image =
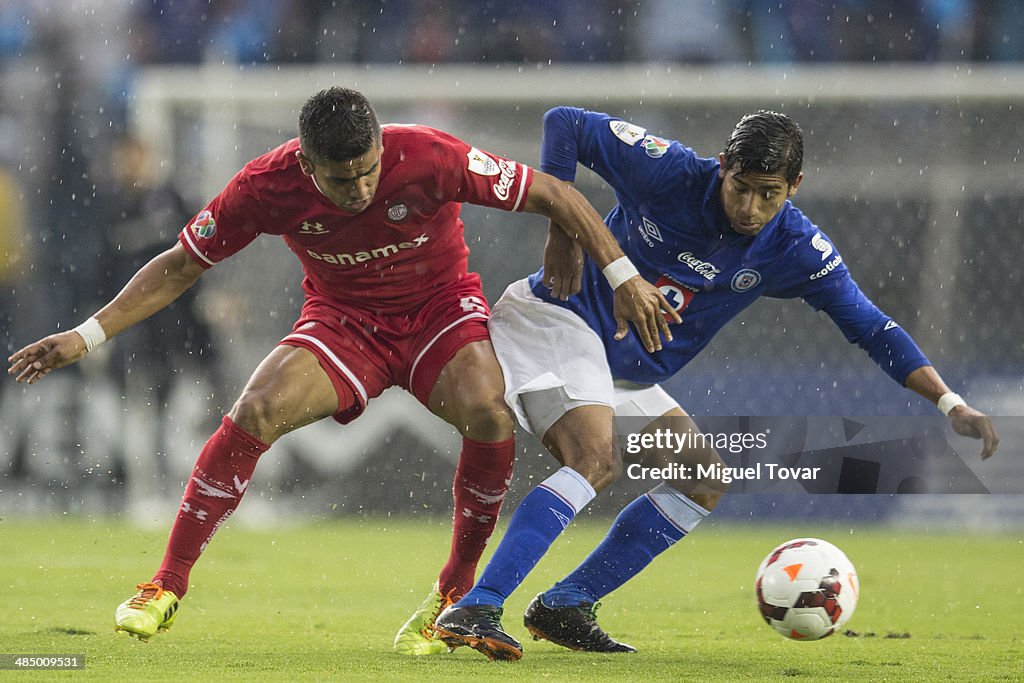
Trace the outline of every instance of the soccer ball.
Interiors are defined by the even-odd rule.
[[[761,562],[756,574],[755,591],[760,612],[766,623],[783,636],[795,640],[818,640],[837,632],[852,615],[856,606],[860,587],[855,568],[842,551],[832,544],[820,539],[804,538],[789,541],[778,546]]]

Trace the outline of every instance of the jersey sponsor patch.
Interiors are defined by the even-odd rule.
[[[761,276],[758,271],[751,269],[742,269],[733,276],[731,283],[732,290],[741,293],[749,290],[758,285],[761,280]]]
[[[681,316],[684,310],[688,307],[694,296],[695,292],[691,289],[662,274],[655,283],[655,284],[673,309]],[[666,319],[671,323],[671,319],[666,315]]]
[[[644,138],[647,129],[627,122],[619,120],[610,120],[609,125],[611,130],[614,135],[623,142],[632,146]]]
[[[651,135],[647,135],[643,140],[643,146],[647,155],[652,158],[661,158],[669,148],[669,142],[659,137]]]
[[[468,160],[468,170],[473,173],[484,176],[494,176],[499,174],[500,170],[496,161],[492,157],[472,146],[470,150],[467,154]]]
[[[209,210],[205,210],[198,215],[190,226],[193,233],[197,238],[206,239],[212,237],[216,232],[216,224]]]
[[[502,201],[507,201],[510,195],[511,188],[516,176],[516,162],[514,162],[502,159],[498,164],[498,166],[501,176],[496,183],[492,185],[493,192],[498,199]]]
[[[691,268],[697,273],[709,281],[713,281],[717,275],[722,272],[721,268],[709,261],[705,261],[697,257],[691,251],[686,251],[681,253],[677,256],[677,260]]]
[[[811,281],[823,278],[830,273],[842,263],[842,257],[840,254],[836,254],[836,256],[820,270],[809,277]]]
[[[397,254],[402,250],[415,249],[425,244],[430,239],[425,233],[410,241],[390,244],[372,249],[348,253],[320,253],[307,249],[306,254],[311,258],[333,265],[352,266],[376,259],[387,259]]]
[[[812,237],[811,244],[817,251],[821,252],[821,260],[823,261],[829,257],[833,252],[833,247],[823,236],[819,231]]]

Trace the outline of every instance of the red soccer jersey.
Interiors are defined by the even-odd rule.
[[[303,174],[295,155],[300,143],[296,138],[249,162],[211,202],[180,232],[179,241],[202,266],[209,267],[243,248],[261,233],[280,235],[303,264],[306,298],[324,297],[382,312],[414,308],[430,297],[433,289],[457,281],[466,274],[468,252],[459,215],[463,201],[511,211],[521,210],[533,175],[530,167],[483,152],[446,133],[422,125],[384,125],[379,186],[370,206],[357,215],[343,213],[318,190],[312,178]]]

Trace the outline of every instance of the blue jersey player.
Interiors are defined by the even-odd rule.
[[[488,327],[504,374],[507,399],[523,427],[537,435],[563,467],[531,491],[513,514],[506,534],[473,589],[438,617],[435,633],[450,646],[470,645],[493,659],[519,659],[523,648],[500,627],[501,606],[572,518],[622,471],[613,426],[615,416],[646,417],[647,429],[671,419],[672,430],[699,433],[696,425],[658,383],[670,378],[707,345],[718,330],[759,297],[800,298],[825,313],[895,381],[934,402],[951,418],[955,432],[983,440],[982,459],[991,456],[999,442],[991,421],[950,390],[907,333],[860,292],[832,241],[789,201],[803,180],[801,129],[786,115],[762,111],[742,118],[718,158],[702,158],[678,142],[648,134],[644,128],[606,115],[562,106],[545,115],[541,169],[567,182],[574,181],[577,163],[592,169],[614,189],[618,203],[605,220],[626,255],[602,269],[591,260],[582,261],[576,244],[561,230],[551,229],[543,270],[510,286],[495,307]],[[695,527],[715,506],[727,488],[713,479],[688,488],[676,480],[660,484],[622,509],[602,543],[575,570],[529,604],[523,621],[533,635],[579,651],[632,652],[634,648],[614,640],[598,626],[593,610],[598,600],[620,586]],[[612,316],[615,284],[638,276],[656,284],[677,312],[659,350],[649,351]],[[722,462],[709,446],[685,451],[676,457],[687,464]]]

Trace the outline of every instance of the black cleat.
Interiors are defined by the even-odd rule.
[[[503,630],[500,621],[503,610],[498,607],[487,605],[474,605],[459,607],[453,605],[444,610],[437,618],[434,625],[434,635],[452,649],[462,646],[468,646],[482,653],[491,660],[514,661],[522,657],[522,645]]]
[[[543,594],[538,594],[528,606],[524,615],[524,624],[535,640],[546,640],[571,649],[591,652],[622,653],[637,652],[634,647],[617,641],[610,637],[596,622],[596,611],[600,604],[583,603],[579,606],[552,608],[545,605],[543,601]]]

